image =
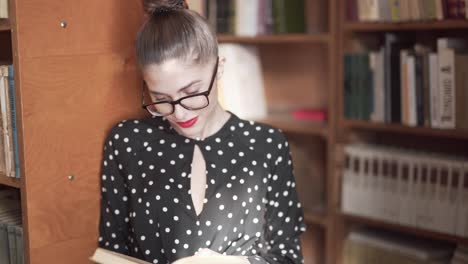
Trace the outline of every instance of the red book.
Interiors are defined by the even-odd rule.
[[[293,118],[297,120],[320,121],[325,121],[327,118],[327,111],[323,109],[310,109],[304,108],[306,109],[299,109],[292,112]]]

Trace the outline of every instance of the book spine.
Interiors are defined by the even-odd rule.
[[[10,258],[10,264],[17,264],[17,260],[16,241],[16,237],[14,229],[12,225],[8,225],[7,227],[8,237],[9,246]]]
[[[20,178],[20,169],[18,140],[17,125],[16,102],[16,92],[14,78],[14,70],[13,65],[9,65],[8,68],[8,72],[10,95],[11,119],[12,124],[11,125],[12,129],[13,143],[13,148],[15,177]]]
[[[459,0],[458,5],[458,18],[461,19],[465,19],[466,17],[466,0]]]
[[[344,54],[344,69],[343,67],[344,73],[344,80],[343,87],[344,91],[343,92],[344,96],[343,101],[344,105],[343,109],[345,118],[350,119],[352,119],[351,110],[351,97],[352,99],[351,91],[352,93],[351,70],[352,54],[346,53],[348,54]]]
[[[446,0],[447,10],[447,18],[451,19],[455,19],[458,18],[459,3],[457,2],[460,0]]]
[[[392,21],[399,21],[401,20],[400,13],[400,0],[390,0],[390,5],[391,15]]]
[[[350,21],[356,21],[358,20],[357,7],[357,0],[347,0],[346,6],[347,20]]]
[[[466,163],[462,165],[461,181],[460,179],[458,190],[458,195],[459,199],[457,209],[457,215],[456,234],[461,237],[468,237],[468,206],[466,206],[468,203],[468,164]]]
[[[455,51],[452,49],[442,49],[438,51],[439,53],[439,78],[440,96],[441,102],[439,103],[440,111],[440,127],[443,128],[451,129],[455,128],[455,89],[454,84],[455,80],[454,71],[454,63]]]
[[[439,94],[438,91],[439,89],[438,84],[439,86],[438,77],[438,58],[436,53],[432,53],[429,55],[429,59],[430,85],[430,105],[431,127],[434,128],[438,128],[439,126],[439,117],[438,107],[439,97],[438,99]]]

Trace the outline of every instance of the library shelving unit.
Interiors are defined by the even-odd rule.
[[[306,264],[319,263],[334,263],[333,232],[331,213],[331,195],[334,188],[330,179],[333,159],[332,152],[335,140],[333,131],[335,122],[335,78],[334,74],[335,62],[336,10],[335,1],[317,0],[305,0],[305,16],[307,28],[306,33],[300,34],[295,33],[285,34],[262,35],[253,37],[219,34],[217,39],[221,43],[233,43],[255,45],[259,51],[265,88],[267,107],[269,111],[268,117],[258,121],[272,125],[283,130],[292,144],[299,146],[305,151],[306,159],[310,166],[305,176],[296,175],[298,190],[305,212],[305,218],[308,230],[303,237],[303,251]],[[307,108],[325,109],[328,114],[327,122],[298,121],[292,118],[291,111],[300,107]]]
[[[15,188],[20,192],[23,224],[25,263],[85,263],[93,253],[97,244],[100,194],[99,179],[104,139],[111,126],[119,120],[144,114],[138,107],[140,103],[139,88],[142,80],[136,69],[133,48],[134,36],[144,18],[140,1],[125,1],[117,4],[113,1],[47,1],[31,0],[23,1],[9,0],[9,19],[0,19],[0,59],[14,65],[17,114],[17,133],[19,141],[20,171],[21,178],[16,180],[0,174],[0,184],[4,188]]]
[[[405,234],[410,234],[425,238],[448,242],[455,244],[468,244],[468,238],[445,234],[420,227],[412,227],[350,214],[342,212],[340,204],[340,191],[342,172],[344,166],[343,153],[343,145],[357,141],[397,146],[426,151],[431,151],[464,156],[468,156],[468,131],[453,129],[448,130],[425,127],[410,127],[402,124],[392,123],[376,123],[369,121],[349,119],[345,118],[344,113],[343,61],[345,52],[354,52],[356,42],[364,43],[368,41],[382,40],[384,34],[388,32],[409,36],[417,42],[428,44],[435,43],[437,38],[453,36],[467,38],[468,26],[468,20],[415,21],[411,22],[365,22],[347,21],[345,1],[339,1],[337,13],[337,33],[336,37],[337,49],[336,63],[337,81],[336,91],[337,99],[336,121],[335,162],[332,175],[335,187],[331,202],[333,209],[329,216],[333,218],[335,234],[333,239],[336,255],[336,263],[343,263],[343,253],[345,239],[350,230],[357,226],[368,226]]]

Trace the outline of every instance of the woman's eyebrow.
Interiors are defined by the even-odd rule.
[[[186,89],[195,84],[201,82],[201,80],[195,80],[191,82],[178,90],[177,93],[181,92]],[[167,94],[155,91],[150,91],[152,90],[148,91],[152,94],[157,95],[167,95]]]

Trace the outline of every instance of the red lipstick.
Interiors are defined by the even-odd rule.
[[[176,122],[178,125],[184,128],[188,128],[191,127],[197,122],[198,118],[199,117],[194,117],[196,118],[193,118],[187,121],[183,122]]]

